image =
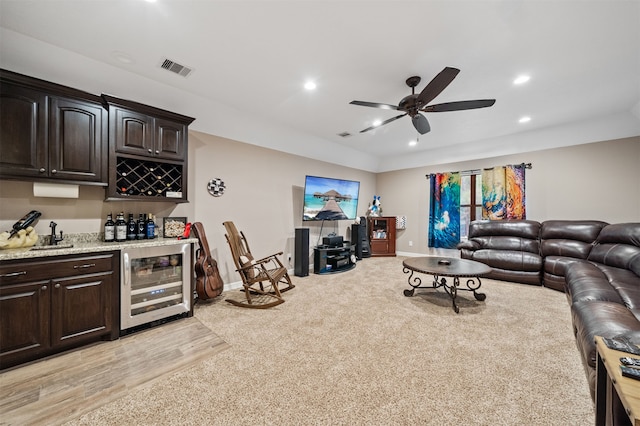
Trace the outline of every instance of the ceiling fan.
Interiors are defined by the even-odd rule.
[[[405,97],[401,100],[397,106],[389,104],[360,101],[351,101],[350,104],[369,107],[402,111],[404,113],[386,120],[379,124],[372,126],[360,131],[362,133],[387,124],[400,118],[409,115],[415,128],[420,134],[424,134],[430,131],[430,126],[426,117],[420,112],[442,112],[464,110],[482,108],[491,106],[495,103],[495,99],[491,99],[460,101],[429,105],[428,104],[436,97],[450,84],[460,71],[458,68],[446,67],[436,76],[431,81],[419,94],[415,94],[415,87],[420,83],[421,79],[418,75],[410,77],[406,80],[406,84],[412,89],[412,94]]]

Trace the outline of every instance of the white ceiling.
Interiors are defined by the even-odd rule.
[[[114,72],[110,87],[127,87],[125,79],[136,80],[136,91],[151,93],[165,86],[188,99],[200,99],[224,106],[227,114],[254,132],[242,141],[327,160],[326,151],[356,154],[371,160],[360,168],[380,171],[537,150],[553,147],[640,135],[640,1],[601,0],[509,1],[304,1],[198,1],[158,0],[154,4],[141,0],[78,1],[60,0],[0,0],[0,24],[3,29],[64,49]],[[375,120],[391,118],[399,112],[349,105],[351,100],[396,104],[411,91],[404,82],[408,76],[421,75],[420,91],[445,65],[462,69],[459,75],[432,103],[495,97],[496,105],[486,109],[426,114],[433,130],[419,137],[418,145],[410,148],[407,143],[417,136],[408,116],[368,133],[359,134]],[[12,49],[5,40],[0,63],[47,76],[31,53]],[[200,111],[192,128],[227,137],[237,137],[233,130]],[[164,57],[195,69],[185,79],[158,67]],[[67,63],[69,81],[81,80],[82,71]],[[532,76],[527,85],[515,86],[511,82],[522,73]],[[179,99],[162,106],[187,114]],[[310,78],[318,83],[315,92],[304,91],[303,84]],[[296,137],[279,137],[272,127]],[[530,116],[530,123],[518,124],[519,117]],[[259,135],[262,127],[269,126],[269,136]],[[131,63],[119,62],[118,56],[130,57]],[[350,138],[339,137],[340,132],[351,132]]]

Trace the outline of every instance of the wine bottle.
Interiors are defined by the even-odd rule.
[[[141,240],[146,238],[146,220],[143,215],[144,214],[140,213],[139,218],[136,225],[137,225],[137,232],[136,236],[138,240]]]
[[[153,215],[149,212],[148,217],[146,224],[146,237],[147,239],[151,239],[155,238],[155,223],[153,219]]]
[[[107,242],[114,242],[115,240],[115,224],[113,220],[111,212],[107,215],[107,219],[104,226],[104,241]]]
[[[122,212],[117,215],[117,218],[115,224],[115,240],[118,242],[122,242],[126,241],[127,235],[127,225],[124,219],[124,213]]]
[[[129,216],[127,226],[127,240],[135,240],[137,235],[137,225],[134,219],[133,218],[133,214],[129,212]]]

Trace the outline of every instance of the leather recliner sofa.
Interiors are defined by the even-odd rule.
[[[611,337],[625,335],[635,342],[640,343],[640,223],[609,224],[599,221],[565,221],[553,220],[539,223],[537,238],[531,238],[531,231],[535,229],[537,221],[478,221],[470,223],[469,240],[458,244],[462,258],[475,260],[491,266],[494,270],[488,277],[501,280],[542,285],[565,292],[571,308],[573,330],[593,398],[595,394],[595,365],[596,359],[595,336]],[[535,272],[532,267],[536,263],[533,249],[536,245],[532,240],[538,242],[539,269]],[[522,269],[516,269],[520,261]]]

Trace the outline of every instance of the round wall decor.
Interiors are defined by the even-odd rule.
[[[220,178],[216,178],[210,180],[207,185],[207,189],[209,193],[213,196],[218,197],[222,195],[223,195],[225,188],[225,184]]]

